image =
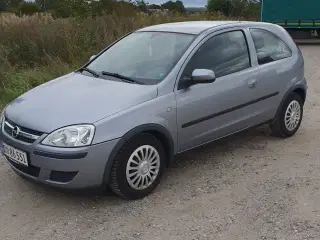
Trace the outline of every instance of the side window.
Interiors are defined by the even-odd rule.
[[[268,31],[260,29],[251,29],[250,31],[254,42],[258,58],[258,63],[261,65],[271,62],[290,57],[292,56],[292,53],[290,49],[283,40],[282,40],[278,37],[272,33]]]
[[[239,30],[225,33],[215,36],[210,39],[201,46],[193,56],[187,65],[183,73],[182,77],[190,77],[195,69],[209,69],[214,71],[216,76],[216,77],[220,77],[252,67],[251,66],[249,54],[247,43],[243,32]]]

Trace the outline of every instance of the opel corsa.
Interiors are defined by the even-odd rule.
[[[263,124],[269,124],[273,134],[285,138],[295,134],[301,123],[308,85],[304,76],[304,61],[301,52],[283,27],[267,23],[228,21],[219,22],[211,21],[194,22],[172,23],[147,27],[128,34],[91,58],[89,62],[78,70],[34,88],[7,105],[1,116],[1,149],[9,165],[18,173],[28,178],[53,186],[72,189],[105,186],[109,185],[116,194],[127,199],[135,199],[145,197],[154,190],[159,183],[165,169],[172,161],[174,155],[251,127]]]

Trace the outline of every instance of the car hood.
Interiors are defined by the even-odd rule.
[[[106,117],[157,97],[157,86],[153,85],[142,85],[91,77],[77,73],[71,73],[64,76],[48,82],[37,87],[27,92],[8,105],[5,112],[5,116],[18,125],[35,130],[48,133],[65,126],[84,123],[93,123]]]

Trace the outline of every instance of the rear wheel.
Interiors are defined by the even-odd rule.
[[[137,199],[145,197],[153,191],[159,183],[164,170],[166,159],[166,155],[163,147],[160,141],[152,135],[147,133],[143,133],[136,136],[129,140],[120,150],[116,157],[112,167],[111,175],[110,186],[115,193],[123,198],[132,199]]]
[[[303,115],[303,103],[301,98],[298,94],[293,92],[288,96],[279,112],[278,113],[273,122],[270,126],[273,135],[284,138],[293,136],[297,131],[300,127]]]

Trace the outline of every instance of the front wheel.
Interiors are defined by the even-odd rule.
[[[282,107],[275,118],[273,122],[270,126],[272,133],[276,136],[285,138],[293,136],[297,131],[300,127],[303,115],[303,103],[301,98],[298,94],[293,92],[294,93],[289,94]]]
[[[159,183],[165,167],[166,159],[166,155],[163,147],[160,141],[152,135],[147,133],[143,133],[136,136],[129,140],[120,150],[116,157],[112,167],[111,174],[110,186],[115,193],[123,198],[132,199],[137,199],[145,197],[153,191]]]

